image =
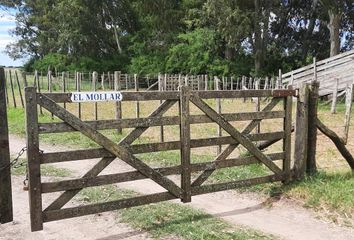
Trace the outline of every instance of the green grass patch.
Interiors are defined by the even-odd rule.
[[[275,239],[275,236],[266,235],[257,231],[245,228],[238,227],[236,228],[223,221],[203,212],[184,205],[166,202],[162,203],[154,204],[120,210],[119,212],[122,221],[130,224],[136,228],[145,230],[152,234],[153,237],[157,239],[168,236],[176,236],[182,239],[194,240],[223,239],[271,239]],[[107,186],[105,187],[98,187],[86,189],[81,192],[81,200],[95,203],[105,201],[110,201],[138,195],[132,191],[120,190],[113,186]]]
[[[303,199],[305,202],[305,206],[317,209],[325,208],[342,214],[351,215],[354,213],[354,173],[345,173],[339,172],[335,173],[319,172],[316,175],[305,177],[304,181],[292,183],[293,184],[282,186],[282,191],[287,195],[299,199]]]
[[[72,176],[72,172],[69,170],[64,168],[60,168],[49,165],[41,165],[41,174],[42,176],[55,177],[68,177]],[[19,166],[21,167],[16,167],[11,169],[11,172],[12,174],[17,176],[26,174],[26,166]],[[27,161],[24,159],[20,159],[19,162],[19,164],[25,162],[23,161]]]

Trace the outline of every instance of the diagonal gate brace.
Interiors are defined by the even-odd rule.
[[[272,161],[269,157],[264,154],[254,145],[252,141],[233,127],[230,123],[225,120],[223,116],[219,114],[203,101],[202,101],[200,97],[195,94],[193,94],[190,99],[191,99],[192,103],[196,105],[201,110],[212,120],[222,127],[225,131],[229,133],[231,137],[232,137],[242,145],[260,161],[276,174],[280,174],[282,170],[275,164]]]

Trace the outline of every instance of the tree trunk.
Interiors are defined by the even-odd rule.
[[[229,47],[230,46],[225,46],[225,59],[230,60],[232,60],[234,56],[234,49]]]
[[[341,14],[334,11],[335,10],[330,9],[329,11],[328,9],[329,18],[330,20],[328,26],[330,33],[330,56],[334,56],[340,53],[340,30],[341,18]]]
[[[254,48],[255,68],[255,75],[259,75],[261,68],[262,70],[264,58],[263,57],[264,53],[263,52],[263,42],[261,29],[260,22],[261,11],[260,2],[259,0],[254,0],[255,8],[255,13],[254,24],[255,28],[254,33]]]

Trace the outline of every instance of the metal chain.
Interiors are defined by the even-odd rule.
[[[27,151],[27,147],[23,147],[19,152],[16,157],[17,158],[15,158],[8,164],[7,165],[0,168],[0,173],[5,170],[9,168],[10,167],[17,168],[27,165],[27,162],[26,161],[19,163],[18,162],[20,157]]]
[[[0,175],[1,173],[1,172],[11,167],[15,169],[25,166],[26,166],[26,171],[25,178],[23,182],[24,187],[23,188],[26,192],[28,189],[28,166],[27,161],[24,161],[20,163],[18,162],[21,156],[27,151],[27,147],[23,147],[18,153],[16,157],[10,163],[5,166],[0,168]],[[45,152],[43,150],[39,150],[40,154],[41,153]]]

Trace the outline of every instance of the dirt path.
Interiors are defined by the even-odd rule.
[[[272,203],[272,207],[264,203],[268,200],[261,197],[248,194],[240,194],[234,191],[223,192],[193,197],[193,202],[188,205],[201,209],[217,217],[224,219],[229,222],[236,225],[242,225],[291,240],[306,239],[308,240],[323,239],[353,240],[354,233],[353,229],[336,226],[332,224],[317,219],[314,213],[297,205],[289,200],[284,199]],[[60,234],[61,229],[65,229],[64,225],[73,226],[79,229],[89,228],[98,233],[97,228],[104,226],[104,222],[109,222],[109,213],[100,218],[94,217],[87,217],[62,221],[55,223],[46,224],[46,229],[43,233],[50,231],[54,234]],[[150,180],[141,180],[133,182],[119,184],[120,187],[128,188],[143,193],[154,193],[164,190]],[[65,167],[73,171],[76,175],[80,176],[94,165],[97,160],[89,160],[87,161],[80,161],[73,163],[57,164],[61,167]],[[125,171],[132,168],[119,161],[115,161],[103,173],[115,173]],[[17,137],[11,136],[11,152],[16,154],[24,145],[24,140]],[[41,146],[41,149],[50,151],[63,149],[63,147],[57,146]],[[23,214],[28,218],[27,200],[23,198],[23,202],[19,205],[25,204],[27,213]],[[113,230],[121,230],[112,225]],[[87,224],[92,224],[92,228],[86,225]],[[139,239],[135,235],[132,239]],[[20,220],[27,224],[26,220]],[[101,238],[96,235],[95,238]]]

